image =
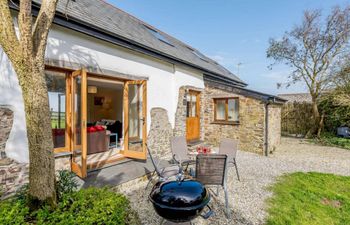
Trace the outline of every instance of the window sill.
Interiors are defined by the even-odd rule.
[[[66,157],[72,155],[72,152],[68,151],[64,151],[60,152],[54,152],[54,156],[55,158]]]
[[[214,121],[210,123],[212,124],[227,125],[240,125],[240,122],[238,121],[231,121],[233,122],[227,121]]]

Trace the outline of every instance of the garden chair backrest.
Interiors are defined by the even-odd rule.
[[[199,154],[196,158],[196,169],[195,176],[198,181],[205,185],[219,185],[224,186],[226,177],[226,167],[227,155],[223,154]]]
[[[230,161],[232,158],[236,158],[236,154],[238,149],[238,141],[236,140],[225,138],[226,139],[222,139],[220,145],[219,150],[219,154],[225,154],[229,157]]]
[[[158,176],[162,175],[161,174],[160,170],[157,165],[148,146],[147,145],[147,150],[152,163]]]
[[[178,136],[176,137],[172,137],[171,140],[171,148],[173,156],[175,155],[175,159],[180,162],[189,159],[188,154],[187,144],[186,139],[184,136]]]

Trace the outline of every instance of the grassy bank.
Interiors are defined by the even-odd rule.
[[[340,176],[330,174],[312,173],[303,173],[299,172],[297,173],[289,174],[281,177],[271,188],[274,196],[268,200],[268,211],[269,215],[267,221],[268,225],[296,224],[301,225],[308,225],[313,224],[317,225],[330,224],[350,224],[350,177]]]

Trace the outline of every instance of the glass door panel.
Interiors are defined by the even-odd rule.
[[[124,127],[125,131],[124,140],[124,149],[125,147],[124,155],[128,157],[142,159],[146,159],[146,149],[145,145],[146,141],[146,81],[127,81],[124,90],[124,102],[125,106],[124,113],[124,119],[125,123]]]
[[[72,137],[71,141],[72,151],[72,162],[71,160],[72,171],[82,178],[86,176],[86,159],[87,155],[86,126],[86,113],[87,109],[86,105],[86,88],[87,84],[86,77],[86,71],[82,70],[72,72],[72,82],[71,86],[72,90],[71,92],[72,112]]]
[[[66,124],[66,94],[67,90],[66,85],[66,73],[46,70],[45,73],[46,82],[48,91],[50,111],[51,122],[53,141],[55,152],[67,151],[69,148],[69,144],[66,143],[68,139],[67,137]]]

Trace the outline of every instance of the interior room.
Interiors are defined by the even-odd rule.
[[[97,163],[100,161],[111,160],[122,157],[119,153],[122,147],[123,133],[123,89],[124,83],[119,81],[88,77],[87,88],[87,148],[88,160],[87,165]]]

